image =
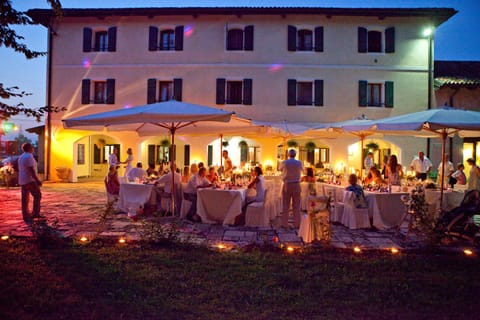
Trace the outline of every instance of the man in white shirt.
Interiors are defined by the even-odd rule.
[[[117,168],[119,164],[118,155],[118,150],[115,146],[112,152],[109,156],[109,157],[108,161],[109,167],[113,165],[114,166]]]
[[[184,191],[184,199],[193,202],[189,210],[186,215],[187,219],[194,222],[200,222],[201,218],[196,214],[197,202],[197,189],[204,188],[212,186],[210,182],[206,177],[206,167],[200,168],[198,173],[193,175],[190,179]]]
[[[147,171],[143,170],[143,166],[141,162],[138,162],[135,168],[130,169],[128,173],[127,172],[127,177],[128,181],[135,181],[135,179],[142,180],[144,180],[146,177],[146,172]]]
[[[421,151],[418,153],[418,157],[415,157],[410,164],[411,170],[415,171],[416,177],[417,179],[426,180],[427,176],[433,165],[431,161],[423,154],[425,153]]]
[[[452,162],[448,160],[448,154],[445,154],[444,157],[445,161],[445,165],[443,173],[444,173],[444,181],[443,179],[444,184],[448,184],[450,178],[454,172],[455,171],[454,166]],[[440,162],[438,168],[437,184],[440,185],[442,180],[442,162]]]
[[[170,211],[169,208],[162,207],[162,198],[171,198],[172,186],[172,181],[175,186],[175,195],[178,195],[177,191],[181,190],[181,175],[176,172],[176,165],[172,164],[170,167],[170,171],[159,178],[157,180],[155,183],[156,188],[155,189],[157,196],[157,208],[166,209],[164,210]],[[181,196],[179,197],[175,197],[175,204],[176,206],[180,205]],[[173,173],[173,179],[171,178]]]
[[[368,173],[370,170],[370,168],[375,166],[374,159],[374,157],[373,152],[368,152],[367,156],[365,157],[364,162],[365,171]]]
[[[300,196],[301,190],[300,185],[301,175],[303,171],[303,166],[302,162],[295,159],[296,152],[293,148],[288,151],[289,159],[283,161],[280,165],[279,170],[282,171],[283,183],[283,200],[282,223],[282,228],[288,229],[288,219],[290,204],[292,201],[292,208],[294,219],[294,228],[299,228],[300,224]]]
[[[19,175],[18,180],[21,187],[21,200],[22,214],[24,221],[28,223],[32,221],[33,218],[40,218],[40,203],[42,195],[41,192],[40,187],[42,183],[38,177],[37,172],[37,162],[33,156],[34,148],[30,143],[26,143],[21,146],[24,152],[18,159]],[[31,215],[29,212],[29,197],[30,193],[33,197],[33,209]]]

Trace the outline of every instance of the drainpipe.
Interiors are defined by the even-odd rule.
[[[45,180],[50,180],[51,154],[52,127],[51,122],[51,110],[50,110],[52,102],[52,50],[53,46],[52,39],[54,32],[49,23],[48,30],[48,37],[47,66],[47,105],[48,109],[47,111],[46,126],[47,134],[45,143],[47,147],[45,157],[46,157],[45,166]]]

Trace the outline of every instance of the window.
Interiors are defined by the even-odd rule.
[[[169,161],[169,147],[166,146],[149,144],[147,148],[147,153],[148,163],[157,165],[163,162],[165,162],[164,163]]]
[[[324,30],[323,26],[318,26],[312,29],[303,28],[298,30],[297,31],[297,27],[289,25],[287,30],[288,32],[288,36],[287,47],[288,51],[309,51],[324,52]]]
[[[324,93],[323,84],[323,80],[305,81],[298,81],[294,79],[288,79],[287,98],[287,105],[308,105],[323,106],[323,97]]]
[[[374,53],[395,53],[395,28],[391,27],[384,30],[380,30],[376,29],[369,30],[363,27],[358,27],[358,52],[363,53],[371,52]]]
[[[297,46],[297,50],[300,51],[312,51],[313,49],[313,40],[312,31],[310,30],[303,29],[298,31]]]
[[[114,104],[115,96],[115,79],[109,79],[98,81],[97,80],[93,81],[89,79],[82,79],[82,87],[81,104],[88,104],[92,103],[99,104]]]
[[[85,164],[85,144],[78,144],[77,147],[77,163],[78,165],[82,165]]]
[[[226,50],[231,51],[239,51],[243,50],[248,51],[253,51],[253,43],[254,39],[253,35],[254,31],[254,27],[251,25],[244,28],[245,29],[237,28],[232,28],[227,30]]]
[[[172,80],[163,80],[159,81],[156,79],[148,79],[147,84],[147,103],[149,104],[157,102],[169,101],[170,100],[182,101],[182,79],[177,78]],[[158,85],[158,91],[156,90]]]
[[[299,160],[302,161],[306,161],[313,165],[317,168],[323,168],[324,164],[330,162],[329,157],[329,148],[327,147],[317,147],[313,149],[308,149],[304,147],[300,147],[299,150]]]
[[[159,50],[175,50],[175,39],[174,30],[162,30],[160,34],[160,46]]]
[[[149,26],[149,36],[148,51],[183,51],[184,26],[177,26],[174,28],[168,28],[160,29],[160,33],[158,27],[154,26]]]
[[[252,105],[252,79],[234,80],[228,80],[219,78],[217,79],[216,102],[218,104],[235,104]]]
[[[392,108],[394,104],[394,83],[391,81],[385,81],[384,83],[374,82],[369,82],[362,79],[359,83],[359,106],[364,107],[370,106],[371,107],[381,107]]]
[[[99,52],[112,52],[116,51],[116,27],[111,27],[106,30],[104,29],[94,31],[92,28],[85,27],[83,30],[83,52],[92,52],[90,51]]]

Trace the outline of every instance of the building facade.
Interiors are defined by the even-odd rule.
[[[133,148],[136,160],[145,163],[168,159],[167,132],[161,132],[155,137],[139,137],[133,132],[92,131],[63,129],[61,119],[172,99],[234,111],[238,115],[258,121],[333,122],[364,116],[375,119],[427,109],[431,42],[423,34],[425,28],[438,26],[456,13],[453,9],[238,8],[130,8],[126,9],[64,9],[63,19],[57,19],[50,10],[33,9],[27,12],[33,19],[49,28],[49,66],[47,104],[66,108],[65,112],[51,114],[47,122],[46,161],[51,178],[55,180],[55,168],[69,168],[72,182],[78,177],[102,175],[106,172],[105,159],[114,146],[120,147],[121,161],[128,146]],[[303,160],[326,162],[345,171],[359,163],[361,155],[355,136],[344,136],[335,139],[296,137]],[[235,165],[248,161],[274,166],[279,156],[278,146],[286,141],[266,135],[249,137],[223,137]],[[209,137],[181,137],[177,147],[177,162],[180,167],[194,161],[201,161],[218,166],[220,142],[217,134]],[[426,141],[409,137],[384,137],[375,140],[385,153],[396,153],[407,166],[413,155],[426,146]],[[304,144],[314,142],[313,160]]]

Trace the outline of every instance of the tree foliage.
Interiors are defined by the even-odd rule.
[[[25,58],[30,59],[45,55],[46,53],[29,49],[27,45],[23,43],[24,37],[19,34],[11,27],[17,25],[32,25],[36,24],[32,19],[23,12],[18,11],[13,8],[10,0],[0,0],[0,47],[9,48],[25,56]],[[13,116],[21,114],[31,117],[35,117],[39,121],[44,114],[48,112],[59,112],[61,108],[46,106],[38,108],[27,107],[23,103],[13,104],[9,104],[0,100],[0,120],[6,120]],[[0,99],[7,100],[13,98],[19,99],[29,95],[29,93],[22,91],[17,86],[5,86],[0,82]],[[61,15],[61,4],[59,0],[46,0],[57,15]]]

